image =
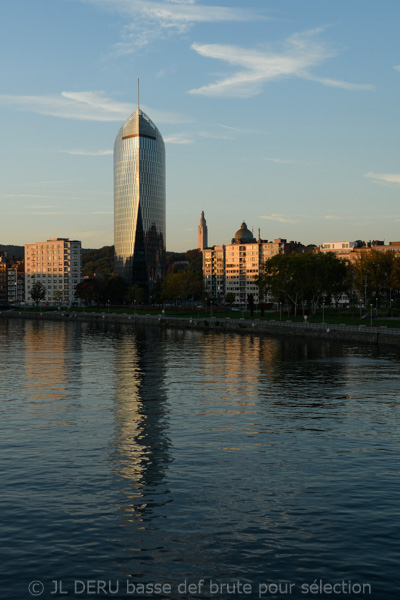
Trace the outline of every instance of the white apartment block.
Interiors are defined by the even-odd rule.
[[[331,252],[337,255],[339,258],[349,256],[352,251],[356,248],[357,243],[349,241],[341,241],[339,242],[325,242],[319,247],[319,251],[323,253]]]
[[[62,302],[70,305],[75,299],[75,287],[82,280],[81,267],[81,241],[71,241],[67,238],[52,238],[44,242],[37,242],[33,244],[25,244],[25,302],[32,302],[31,291],[34,283],[40,281],[46,289],[46,297],[44,302]]]

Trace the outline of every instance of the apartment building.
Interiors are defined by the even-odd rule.
[[[71,241],[67,238],[52,238],[44,242],[38,242],[31,244],[25,244],[25,298],[27,302],[32,302],[31,293],[33,284],[40,281],[46,289],[45,302],[52,302],[56,301],[71,304],[75,301],[75,287],[82,280],[81,267],[81,241]]]
[[[205,291],[211,298],[215,298],[219,302],[223,301],[228,293],[232,293],[235,299],[234,303],[238,305],[247,305],[249,293],[253,295],[255,304],[263,300],[272,300],[269,298],[259,299],[259,290],[255,282],[256,277],[261,273],[263,263],[274,255],[282,253],[288,254],[293,251],[297,251],[304,246],[295,242],[289,242],[285,239],[280,238],[270,241],[260,239],[256,240],[253,234],[247,227],[244,221],[240,229],[236,232],[229,245],[214,246],[203,250],[203,275]]]

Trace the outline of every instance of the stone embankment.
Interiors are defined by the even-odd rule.
[[[390,346],[400,348],[400,328],[374,327],[363,325],[356,326],[342,325],[332,325],[324,323],[300,323],[288,321],[231,319],[214,317],[210,318],[188,318],[159,315],[148,315],[83,312],[50,312],[6,311],[0,313],[0,318],[26,319],[58,321],[91,322],[105,322],[125,324],[142,324],[160,327],[171,327],[183,329],[194,329],[227,332],[238,332],[269,335],[290,336],[338,341],[373,344],[379,346]]]

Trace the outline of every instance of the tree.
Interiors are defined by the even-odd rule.
[[[45,299],[46,295],[46,289],[44,285],[39,281],[33,284],[30,295],[31,295],[32,300],[38,305],[41,300]]]
[[[62,303],[64,298],[64,294],[62,290],[59,289],[59,290],[54,291],[52,299],[54,303]]]
[[[396,287],[396,283],[397,258],[393,252],[383,252],[375,250],[361,252],[352,265],[353,285],[357,290],[360,296],[364,298],[365,304],[373,296],[378,299],[382,295],[390,295],[392,289]]]
[[[78,283],[75,289],[75,296],[83,301],[86,305],[90,306],[94,302],[99,305],[100,301],[100,291],[101,283],[99,279],[86,279]]]
[[[125,296],[128,290],[128,286],[124,278],[118,275],[114,275],[105,280],[104,288],[101,291],[103,301],[107,302],[109,301],[113,304],[122,304]]]
[[[201,275],[189,266],[177,273],[171,273],[163,280],[162,287],[162,296],[164,300],[180,300],[185,301],[190,297],[197,298],[201,297],[203,289],[203,283]]]
[[[226,295],[225,299],[226,303],[230,306],[232,306],[235,300],[235,294],[232,292],[228,292]]]
[[[137,304],[142,304],[146,302],[147,298],[146,291],[141,287],[137,284],[135,284],[131,286],[130,287],[127,294],[127,298],[129,302]]]
[[[260,298],[264,297],[268,290],[277,301],[287,304],[288,315],[293,306],[295,316],[300,302],[304,314],[306,306],[311,307],[314,312],[322,296],[333,296],[338,300],[340,296],[346,289],[347,266],[345,262],[337,257],[332,253],[306,253],[298,254],[292,253],[288,255],[282,254],[275,255],[264,263],[261,274],[255,279],[260,291]]]

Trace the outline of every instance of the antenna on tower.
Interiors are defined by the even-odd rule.
[[[140,97],[139,95],[140,91],[139,84],[139,77],[138,80],[138,111],[139,109],[139,101]]]

